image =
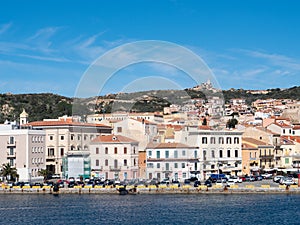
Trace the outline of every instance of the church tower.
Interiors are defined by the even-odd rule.
[[[20,125],[23,125],[28,123],[28,112],[27,114],[24,108],[23,111],[20,115]]]

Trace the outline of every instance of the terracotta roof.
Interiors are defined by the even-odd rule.
[[[146,148],[147,149],[157,149],[174,148],[197,148],[195,147],[190,146],[180,143],[149,143]]]
[[[259,140],[249,137],[242,137],[242,142],[249,142],[247,143],[251,145],[252,144],[260,146],[273,146],[269,144]]]
[[[295,127],[294,125],[293,130],[300,130],[300,126],[298,125],[296,126]]]
[[[199,128],[197,129],[204,130],[211,130],[211,127],[206,125],[201,125],[197,127]]]
[[[25,124],[22,126],[30,126],[35,127],[48,126],[46,127],[55,126],[76,126],[93,127],[103,127],[112,129],[110,128],[112,127],[105,125],[101,124],[85,123],[77,122],[73,122],[68,120],[66,121],[36,121]]]
[[[121,135],[103,135],[99,136],[93,140],[92,139],[92,143],[135,143],[139,141],[137,141],[132,139]]]

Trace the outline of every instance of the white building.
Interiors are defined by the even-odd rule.
[[[166,178],[183,181],[185,179],[189,178],[193,175],[199,177],[200,172],[199,155],[198,148],[189,146],[179,143],[150,143],[146,148],[146,169],[147,179],[151,179],[155,178],[159,180]]]
[[[122,135],[133,139],[138,141],[139,143],[139,148],[140,150],[144,150],[148,143],[152,142],[152,141],[157,135],[158,134],[157,129],[157,124],[154,123],[144,119],[127,119],[116,123],[115,124],[113,129],[113,133],[117,135]]]
[[[138,141],[119,135],[107,135],[103,136],[99,136],[91,142],[91,148],[90,153],[91,163],[91,169],[96,176],[97,177],[108,179],[118,179],[122,180],[131,179],[136,179],[139,177],[138,170]]]
[[[179,131],[181,132],[177,134],[177,139],[180,139],[182,143],[188,144],[195,147],[199,148],[199,157],[201,176],[203,178],[207,178],[209,173],[222,173],[236,175],[240,175],[242,171],[242,132],[237,131],[233,130],[209,130],[211,129],[204,130],[199,127],[194,126],[192,127],[187,127],[183,130]]]
[[[1,165],[9,163],[11,167],[16,168],[17,172],[20,181],[42,181],[43,177],[39,176],[38,172],[43,169],[46,169],[45,156],[45,131],[40,130],[26,129],[18,129],[16,126],[9,124],[5,125],[0,125],[0,144],[1,148],[0,155],[0,163]]]

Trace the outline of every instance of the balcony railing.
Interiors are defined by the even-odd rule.
[[[121,166],[116,167],[112,166],[109,167],[110,171],[121,171]]]
[[[16,152],[13,152],[13,154],[10,154],[8,151],[7,153],[7,158],[16,158]]]
[[[17,146],[16,145],[16,141],[12,142],[7,141],[9,142],[7,142],[7,147]]]
[[[263,159],[273,159],[274,157],[274,155],[260,155],[260,158]]]

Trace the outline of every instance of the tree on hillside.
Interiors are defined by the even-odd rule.
[[[17,173],[17,172],[16,168],[11,167],[9,163],[5,164],[3,164],[2,167],[0,174],[1,176],[5,178],[5,180],[10,181],[14,181],[20,176]]]

